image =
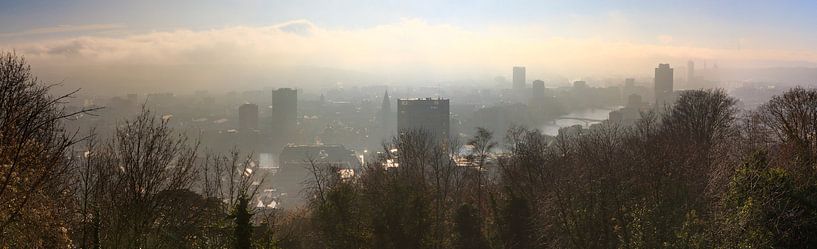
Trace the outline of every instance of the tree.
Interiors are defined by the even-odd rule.
[[[722,246],[726,248],[762,248],[767,247],[804,248],[814,245],[817,241],[812,235],[817,231],[817,212],[814,208],[814,188],[807,189],[797,188],[793,179],[784,169],[770,167],[766,152],[760,151],[750,156],[742,166],[738,168],[729,185],[728,191],[722,200],[724,209],[723,219],[720,224],[722,233]]]
[[[162,213],[174,213],[174,209],[187,208],[178,204],[174,194],[168,194],[178,191],[189,190],[196,179],[197,144],[191,144],[185,135],[177,133],[168,125],[168,118],[159,120],[149,111],[144,108],[139,115],[117,127],[113,136],[104,147],[89,155],[99,160],[98,172],[101,179],[102,190],[97,198],[101,202],[100,215],[104,229],[101,236],[102,247],[119,247],[138,248],[167,246],[167,242],[156,235],[169,226],[179,225],[169,223],[173,219],[163,219]]]
[[[486,249],[490,247],[482,232],[482,218],[478,209],[467,203],[460,206],[457,210],[454,219],[456,236],[455,248],[466,249]]]
[[[368,234],[369,230],[365,225],[367,218],[366,207],[361,206],[360,192],[357,186],[350,182],[339,181],[335,181],[327,187],[324,200],[320,201],[316,199],[311,203],[316,227],[323,240],[324,246],[328,248],[364,248],[368,247],[370,242]]]
[[[512,193],[508,191],[506,200],[504,200],[504,207],[497,211],[497,219],[500,226],[500,235],[502,239],[504,248],[515,249],[534,248],[534,237],[533,218],[530,207],[530,203],[525,197]]]
[[[60,96],[52,96],[49,92],[54,85],[44,85],[31,73],[31,69],[23,58],[8,52],[0,52],[0,247],[67,247],[68,236],[65,218],[70,217],[71,206],[62,203],[69,203],[68,178],[72,157],[70,147],[81,140],[75,134],[67,133],[62,126],[67,117],[92,110],[82,110],[72,113],[66,112],[62,105],[76,91]]]
[[[77,227],[79,227],[75,233],[78,237],[74,239],[79,248],[100,248],[100,237],[99,239],[101,225],[100,214],[101,202],[98,198],[102,195],[102,184],[103,180],[101,177],[100,166],[96,156],[91,153],[97,153],[98,147],[98,143],[96,139],[95,130],[92,129],[86,143],[85,150],[79,162],[75,164],[74,175],[74,187],[73,192],[77,200],[79,216]]]
[[[466,144],[471,147],[472,151],[467,157],[471,164],[477,166],[476,171],[477,203],[479,205],[483,204],[483,197],[484,193],[483,188],[483,174],[486,161],[490,157],[492,152],[497,145],[497,144],[493,139],[493,133],[485,128],[477,127],[477,133]],[[481,214],[484,207],[479,206],[478,211],[479,209]]]
[[[253,244],[254,218],[256,211],[254,206],[249,205],[252,200],[256,199],[259,187],[263,184],[265,176],[259,176],[251,153],[243,157],[238,149],[233,149],[229,154],[207,153],[201,169],[201,187],[205,198],[219,203],[215,211],[210,214],[212,218],[205,226],[216,231],[225,230],[232,230],[232,236],[226,241],[230,241],[235,248],[247,248]],[[226,247],[225,241],[218,233],[213,236],[208,236],[205,243],[213,247]],[[227,219],[230,223],[224,224]]]
[[[662,116],[662,130],[671,139],[680,139],[687,140],[703,149],[707,149],[716,143],[732,137],[736,134],[735,125],[737,110],[735,105],[738,101],[729,96],[721,89],[714,90],[694,90],[682,92],[676,103],[666,112]]]
[[[780,143],[781,149],[779,154],[787,164],[781,166],[791,169],[798,182],[813,182],[817,177],[817,171],[815,167],[817,160],[817,90],[797,87],[786,92],[782,95],[773,97],[769,102],[761,106],[758,110],[758,117],[772,137]]]
[[[239,249],[247,249],[251,248],[252,242],[252,232],[253,228],[251,222],[252,215],[249,209],[249,202],[250,200],[246,193],[239,193],[238,200],[234,209],[233,215],[235,224],[234,233],[234,248]]]
[[[652,142],[658,144],[657,150],[653,152],[661,156],[656,161],[660,165],[651,165],[657,168],[653,179],[644,179],[656,183],[655,187],[660,190],[655,197],[654,215],[660,240],[669,241],[678,239],[676,235],[688,220],[689,213],[693,213],[705,219],[711,216],[713,211],[711,203],[721,194],[742,151],[733,143],[740,140],[737,118],[736,100],[720,89],[714,90],[694,90],[682,92],[677,102],[666,112],[662,113],[658,129]]]
[[[506,148],[511,152],[505,156],[497,158],[499,171],[498,185],[502,191],[494,212],[496,219],[501,240],[504,248],[538,248],[541,242],[537,237],[541,238],[546,236],[539,236],[534,234],[551,234],[551,229],[544,229],[541,220],[537,219],[536,215],[543,211],[532,205],[552,190],[547,185],[555,180],[552,168],[553,164],[549,163],[553,149],[548,145],[550,141],[537,130],[531,130],[521,127],[512,127],[506,134]]]
[[[739,133],[737,119],[738,110],[735,105],[738,101],[729,96],[721,89],[714,90],[694,90],[682,92],[677,102],[666,112],[662,114],[658,137],[663,145],[668,145],[662,148],[668,152],[664,154],[668,168],[675,176],[684,178],[681,183],[685,192],[680,193],[679,198],[686,198],[685,204],[691,204],[693,209],[704,211],[705,198],[709,196],[705,188],[724,185],[734,166],[730,164],[730,160],[740,160],[740,156],[730,157],[740,152],[731,142],[737,140]],[[723,190],[711,189],[710,193],[715,193]],[[678,217],[683,217],[688,210],[684,210]]]

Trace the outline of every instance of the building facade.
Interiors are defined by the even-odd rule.
[[[281,88],[272,91],[272,124],[273,134],[277,134],[277,136],[285,141],[290,141],[292,138],[292,134],[296,132],[298,119],[297,108],[297,90],[289,88]]]
[[[513,89],[524,89],[526,86],[526,69],[525,67],[517,66],[518,67],[513,67]]]
[[[247,103],[240,106],[239,109],[239,130],[242,132],[252,131],[258,129],[259,117],[259,113],[258,106],[254,104]]]
[[[673,68],[671,68],[669,64],[660,64],[655,70],[654,87],[655,107],[661,110],[667,106],[672,105],[674,101],[673,92]]]
[[[398,99],[398,132],[403,133],[410,130],[424,130],[430,133],[434,138],[443,139],[448,139],[450,134],[450,124],[449,99],[440,99],[427,98],[423,99]]]

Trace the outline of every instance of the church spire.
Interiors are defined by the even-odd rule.
[[[388,93],[388,91],[386,90],[384,95],[383,100],[381,107],[381,113],[382,111],[385,115],[386,114],[391,112],[391,108],[390,99]]]

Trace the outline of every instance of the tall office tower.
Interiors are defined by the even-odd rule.
[[[513,89],[524,89],[526,86],[526,68],[524,67],[516,66],[518,67],[513,67]]]
[[[258,106],[254,104],[247,103],[240,106],[239,109],[239,130],[243,132],[258,130],[259,114]]]
[[[433,138],[444,141],[449,138],[450,126],[449,99],[438,99],[426,98],[424,99],[398,99],[398,131],[401,133],[411,130],[424,130],[430,133]]]
[[[544,81],[540,80],[534,80],[532,84],[532,90],[531,99],[534,104],[535,102],[535,105],[539,106],[543,104],[545,100],[545,85]]]
[[[393,135],[394,128],[393,117],[393,112],[392,112],[390,99],[387,90],[384,95],[380,110],[378,119],[379,119],[383,134],[385,139]]]
[[[673,70],[669,64],[659,64],[659,67],[655,68],[654,90],[655,92],[655,107],[660,110],[664,108],[664,106],[673,104]]]
[[[273,134],[279,134],[285,141],[289,140],[297,127],[297,90],[289,88],[281,88],[272,91],[272,116]]]

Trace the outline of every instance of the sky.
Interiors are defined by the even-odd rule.
[[[74,1],[0,0],[0,50],[11,51],[24,56],[43,79],[100,90],[154,91],[164,89],[216,89],[274,87],[297,84],[317,86],[345,83],[378,84],[426,84],[443,81],[468,82],[500,76],[510,77],[512,65],[526,65],[529,79],[563,77],[649,76],[657,63],[668,63],[682,67],[689,61],[717,63],[722,67],[817,67],[817,1],[566,1],[557,0],[523,1],[310,1],[203,0],[157,1],[117,1],[83,0]]]

